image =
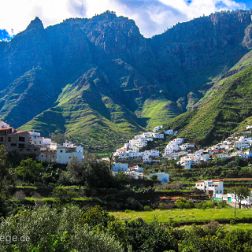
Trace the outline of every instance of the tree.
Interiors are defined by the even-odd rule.
[[[121,244],[111,235],[88,226],[83,218],[85,214],[80,208],[71,206],[58,209],[56,208],[40,207],[33,210],[24,210],[19,212],[18,214],[9,216],[0,226],[0,234],[5,234],[9,237],[21,237],[26,241],[21,243],[18,239],[11,242],[2,242],[1,245],[0,251],[60,251],[64,252],[69,251],[86,251],[109,252],[122,252],[123,250]],[[97,214],[95,214],[93,218],[97,218]]]
[[[70,182],[77,184],[84,184],[86,180],[85,170],[84,167],[84,163],[79,161],[75,158],[74,158],[68,163],[67,167],[67,171],[69,176]]]
[[[115,219],[113,216],[109,215],[109,213],[104,210],[103,210],[101,206],[97,205],[98,206],[91,207],[86,210],[82,217],[84,222],[90,226],[91,227],[98,226],[107,227],[109,223],[115,220]]]
[[[2,145],[0,145],[0,177],[1,181],[8,173],[7,164],[7,152],[4,146]]]
[[[114,185],[114,180],[111,172],[108,165],[104,162],[99,162],[95,160],[96,161],[88,162],[90,163],[85,163],[84,167],[86,175],[86,181],[87,185],[91,188],[104,188],[113,187]]]
[[[155,222],[148,224],[141,219],[136,220],[125,223],[125,231],[126,235],[125,236],[126,244],[130,245],[133,251],[178,251],[178,246],[177,242],[175,238],[168,228],[163,226],[159,223]],[[125,243],[124,240],[120,242]],[[119,239],[122,237],[118,237]]]
[[[237,187],[233,189],[233,191],[235,195],[236,200],[238,200],[239,208],[241,208],[241,203],[243,199],[245,199],[250,196],[250,192],[249,188],[242,186],[238,187]]]
[[[115,181],[108,165],[106,162],[97,161],[96,157],[90,156],[86,156],[85,160],[82,162],[80,162],[74,159],[71,161],[67,167],[68,174],[71,182],[81,185],[85,184],[91,188],[105,188],[109,187],[114,186]]]
[[[15,172],[18,178],[22,179],[24,181],[31,182],[31,181],[35,182],[36,181],[40,181],[42,177],[41,176],[44,169],[42,163],[36,161],[31,158],[25,160],[22,160],[20,163],[18,167],[16,167]]]
[[[8,162],[7,156],[7,152],[4,146],[2,145],[0,145],[0,216],[3,215],[5,215],[7,210],[6,200],[8,196],[7,190],[8,188],[9,171],[7,165],[7,160]]]

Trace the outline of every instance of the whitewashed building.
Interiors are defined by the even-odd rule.
[[[127,172],[129,169],[129,167],[127,163],[114,163],[112,166],[112,171],[117,173],[118,172]]]
[[[164,139],[164,134],[158,133],[153,133],[152,135],[154,139]]]
[[[225,193],[224,192],[224,185],[223,180],[207,180],[203,181],[197,181],[195,185],[196,188],[205,192],[212,197],[216,197],[216,195]]]
[[[167,129],[169,130],[165,130],[164,133],[166,135],[170,135],[170,136],[174,135],[174,130],[172,129]]]
[[[250,138],[246,138],[242,136],[243,137],[240,137],[238,141],[235,142],[234,147],[239,150],[247,149],[250,148],[250,147],[252,143],[252,139]]]
[[[56,152],[56,163],[61,164],[67,164],[73,159],[80,161],[84,160],[84,151],[82,146],[76,146],[72,144],[70,146],[69,143],[66,143],[62,146],[58,145]]]

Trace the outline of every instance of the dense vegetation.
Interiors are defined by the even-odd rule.
[[[247,252],[251,251],[252,231],[225,231],[217,222],[213,222],[201,227],[194,227],[190,230],[182,229],[175,229],[169,225],[163,225],[155,221],[147,223],[141,219],[137,219],[132,221],[119,221],[98,207],[82,210],[76,207],[70,206],[60,209],[53,209],[46,207],[42,207],[32,210],[22,210],[17,214],[9,217],[2,221],[0,227],[0,233],[4,235],[1,244],[1,251],[97,251],[158,251],[242,251]]]

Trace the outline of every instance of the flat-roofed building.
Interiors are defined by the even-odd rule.
[[[10,152],[16,152],[20,154],[27,155],[37,155],[39,152],[39,148],[32,144],[31,141],[30,135],[28,131],[19,131],[13,128],[9,127],[5,128],[0,128],[0,144],[4,145],[7,151]]]

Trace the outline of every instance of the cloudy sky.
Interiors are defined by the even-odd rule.
[[[67,18],[74,17],[91,17],[96,14],[99,14],[107,10],[115,11],[118,15],[122,15],[134,19],[140,29],[141,33],[147,37],[153,36],[155,34],[161,33],[165,30],[178,22],[186,21],[203,15],[207,15],[216,11],[223,10],[245,9],[252,8],[252,0],[0,0],[0,29],[5,29],[10,33],[17,33],[25,29],[31,20],[37,16],[41,18],[45,26],[58,23]]]

